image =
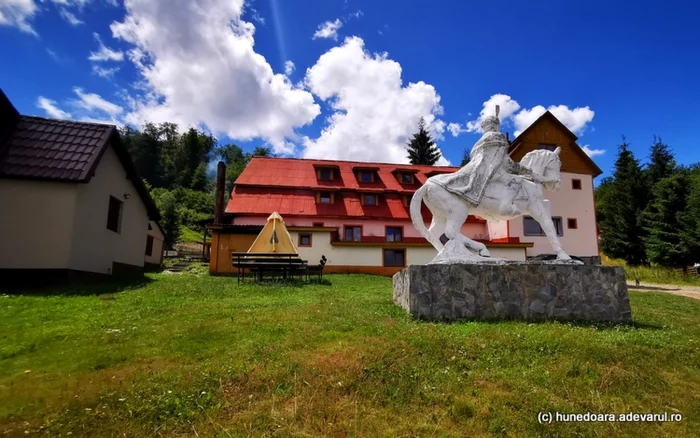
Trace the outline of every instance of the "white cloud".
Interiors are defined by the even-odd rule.
[[[104,68],[99,65],[93,65],[92,68],[93,73],[103,78],[108,79],[114,76],[115,73],[121,69],[119,67],[109,68]]]
[[[582,133],[586,126],[593,118],[595,114],[588,106],[571,109],[564,105],[551,106],[546,109],[540,104],[530,109],[523,109],[512,118],[516,129],[515,136],[521,133],[543,114],[548,110],[571,131],[576,134]]]
[[[336,19],[334,22],[327,21],[318,26],[317,30],[314,34],[312,39],[323,38],[331,38],[337,40],[338,36],[337,31],[342,27],[342,23],[340,19]]]
[[[123,112],[123,108],[120,106],[106,100],[99,95],[94,93],[85,93],[80,87],[75,87],[73,90],[79,98],[72,102],[75,106],[84,110],[88,113],[94,113],[95,111],[104,113],[113,118],[117,116]]]
[[[36,32],[28,22],[34,15],[37,11],[37,7],[34,0],[0,0],[0,25],[4,25],[16,27],[22,31],[33,35],[37,35]]]
[[[186,0],[125,0],[126,17],[122,21],[111,24],[112,35],[133,47],[127,53],[140,75],[139,87],[144,90],[143,94],[129,99],[130,110],[123,116],[126,122],[139,125],[145,121],[160,122],[169,121],[184,126],[206,127],[216,135],[223,134],[239,140],[262,138],[268,141],[277,152],[290,153],[294,147],[285,139],[294,137],[294,128],[308,124],[320,113],[320,109],[309,92],[291,84],[285,75],[274,72],[266,59],[254,50],[254,25],[241,19],[244,0],[208,0],[205,5]]]
[[[84,22],[77,18],[74,14],[70,12],[66,9],[65,8],[61,8],[60,10],[60,14],[67,22],[73,26],[77,26],[81,24],[84,24]]]
[[[0,25],[4,25],[16,27],[22,31],[37,36],[39,36],[29,22],[36,14],[50,9],[45,7],[40,9],[37,5],[39,3],[52,3],[55,7],[59,8],[59,14],[71,25],[76,26],[83,23],[69,8],[81,10],[85,5],[94,1],[99,1],[107,3],[113,6],[118,6],[118,0],[0,0]]]
[[[531,108],[521,108],[520,104],[511,97],[504,94],[494,94],[484,103],[478,119],[466,122],[466,130],[457,129],[460,125],[455,122],[453,128],[447,128],[456,136],[463,132],[470,132],[483,133],[480,124],[482,119],[486,116],[495,114],[495,106],[500,105],[499,119],[503,122],[512,122],[515,129],[515,137],[520,134],[548,110],[570,130],[578,135],[582,134],[596,113],[587,106],[572,109],[565,105],[552,105],[547,108],[541,105],[537,105]]]
[[[448,123],[447,128],[454,137],[456,137],[462,133],[467,132],[467,130],[462,128],[460,124],[456,123]]]
[[[289,61],[286,61],[284,65],[285,73],[288,76],[295,71],[295,65],[292,61],[288,60]]]
[[[102,41],[98,33],[93,33],[94,38],[99,43],[99,48],[97,52],[91,52],[88,60],[98,62],[105,61],[122,61],[124,58],[124,52],[114,50],[105,46]]]
[[[603,149],[592,149],[587,145],[583,145],[582,149],[588,156],[592,158],[596,156],[603,155],[606,151]]]
[[[57,107],[55,101],[44,97],[43,96],[39,96],[36,104],[39,108],[43,109],[50,118],[61,119],[71,119],[71,114],[64,111]]]
[[[321,56],[307,72],[305,82],[311,91],[321,99],[330,103],[333,113],[328,117],[326,125],[318,139],[304,138],[304,157],[315,158],[404,163],[408,162],[405,146],[410,136],[416,132],[419,118],[423,116],[432,133],[438,138],[444,133],[445,123],[435,116],[442,114],[439,96],[433,86],[423,82],[413,83],[403,86],[401,76],[402,70],[400,64],[388,58],[387,54],[370,54],[364,50],[364,41],[357,37],[346,38],[344,44],[334,48]],[[438,164],[445,165],[449,162],[443,157]]]
[[[477,120],[467,122],[466,127],[466,132],[473,132],[482,133],[483,131],[480,125],[483,117],[495,115],[495,109],[496,105],[500,105],[499,118],[502,122],[503,121],[511,117],[521,106],[509,96],[504,94],[493,94],[488,100],[483,103],[483,107]]]

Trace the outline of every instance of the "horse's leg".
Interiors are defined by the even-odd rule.
[[[430,234],[431,238],[431,242],[438,252],[442,250],[444,246],[440,239],[440,238],[445,231],[446,221],[444,217],[440,216],[434,214],[429,229]]]
[[[535,201],[542,198],[539,196],[529,196],[530,203],[529,208],[530,215],[538,222],[548,238],[553,249],[557,255],[557,259],[562,260],[571,260],[570,256],[564,251],[558,238],[556,229],[544,203]]]

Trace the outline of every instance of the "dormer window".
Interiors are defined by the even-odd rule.
[[[360,174],[360,181],[363,182],[373,182],[374,176],[373,178],[373,173],[370,171],[361,171]]]
[[[339,170],[337,167],[328,165],[314,165],[316,173],[316,176],[319,181],[332,181],[336,179],[339,174]]]
[[[317,203],[324,204],[333,204],[334,202],[334,193],[332,192],[318,192],[317,195]]]
[[[413,195],[411,194],[407,194],[409,195],[403,195],[402,198],[404,207],[410,207],[410,205],[412,198]]]
[[[401,173],[400,176],[400,180],[402,184],[412,184],[414,179],[414,175],[409,173]]]
[[[379,168],[369,167],[354,167],[353,170],[356,178],[358,182],[363,183],[373,183],[378,181],[378,177],[377,173],[379,170]]]
[[[362,205],[376,206],[378,203],[378,196],[375,194],[362,194]]]

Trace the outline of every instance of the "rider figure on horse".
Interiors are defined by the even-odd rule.
[[[474,206],[478,206],[481,202],[487,187],[493,180],[499,180],[514,188],[503,194],[499,210],[501,214],[508,216],[516,213],[517,209],[513,203],[513,199],[519,188],[513,185],[519,185],[522,180],[522,175],[534,180],[538,179],[529,168],[513,161],[509,155],[509,143],[505,137],[500,131],[500,122],[498,118],[499,106],[496,106],[496,116],[486,116],[480,123],[484,133],[473,147],[470,154],[470,162],[458,171],[437,182],[447,190],[461,197]]]

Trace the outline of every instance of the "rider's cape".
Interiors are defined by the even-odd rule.
[[[450,192],[463,198],[474,206],[478,206],[482,199],[486,188],[496,172],[503,164],[508,152],[509,145],[504,135],[498,132],[486,132],[473,147],[470,156],[470,162],[455,173],[434,176],[431,180],[440,185]]]

